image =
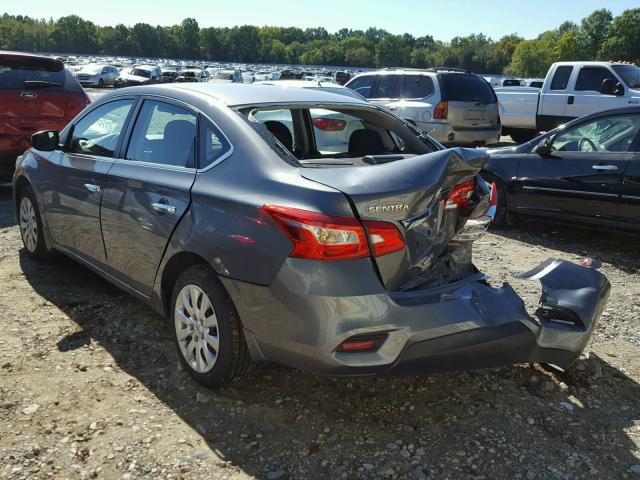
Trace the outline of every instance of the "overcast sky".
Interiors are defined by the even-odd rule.
[[[77,14],[100,25],[113,25],[120,23],[131,25],[140,22],[164,25],[178,23],[185,17],[194,17],[201,27],[212,26],[231,26],[245,24],[308,27],[322,26],[332,33],[341,28],[362,29],[372,26],[385,29],[393,33],[410,33],[416,36],[430,35],[439,40],[449,41],[453,36],[483,33],[495,39],[510,33],[517,33],[526,38],[533,38],[543,31],[555,28],[565,20],[579,21],[596,9],[607,7],[615,16],[626,9],[640,6],[639,1],[621,0],[596,1],[592,0],[463,0],[456,1],[436,0],[245,0],[238,1],[221,0],[112,0],[93,2],[85,0],[65,0],[61,2],[46,0],[29,0],[28,2],[6,1],[0,9],[0,13],[21,14],[39,18],[57,18],[64,15]]]

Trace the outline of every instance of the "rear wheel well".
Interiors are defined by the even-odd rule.
[[[15,202],[18,202],[19,199],[21,194],[24,189],[24,188],[29,187],[31,186],[30,182],[23,176],[20,176],[16,181],[14,189],[15,198]],[[17,207],[16,209],[16,216],[17,214]]]
[[[162,273],[161,286],[162,304],[164,312],[167,316],[170,316],[170,312],[173,288],[179,276],[187,269],[195,265],[203,264],[210,268],[209,263],[201,256],[191,252],[181,252],[174,255],[167,263]]]

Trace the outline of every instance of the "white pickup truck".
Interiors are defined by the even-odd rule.
[[[510,135],[516,142],[521,143],[535,137],[539,131],[548,131],[575,118],[605,110],[640,104],[640,68],[633,64],[617,62],[557,62],[550,67],[541,89],[526,87],[516,87],[494,88],[499,102],[499,111],[503,135]]]

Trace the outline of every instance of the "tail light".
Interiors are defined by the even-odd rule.
[[[480,238],[487,230],[494,218],[496,213],[498,201],[496,183],[491,183],[491,189],[489,195],[484,197],[466,220],[463,226],[451,239],[451,243],[461,243],[472,242]]]
[[[473,179],[468,181],[464,182],[457,185],[452,189],[447,198],[445,205],[445,209],[450,210],[458,208],[462,208],[468,205],[475,189],[475,183]]]
[[[436,106],[434,110],[433,117],[434,119],[445,120],[447,119],[448,115],[448,102],[446,101],[440,101]]]
[[[262,210],[270,216],[282,229],[286,233],[293,245],[290,257],[320,260],[342,260],[368,257],[370,253],[364,226],[354,218],[337,216],[331,216],[320,213],[286,207],[270,205],[263,205]],[[370,238],[375,256],[381,256],[404,248],[404,240],[395,225],[387,222],[365,221],[365,225],[369,231]]]
[[[335,131],[341,131],[345,128],[347,123],[345,120],[329,118],[316,118],[312,120],[314,126],[321,130],[330,132]]]
[[[401,250],[404,248],[404,240],[400,232],[393,223],[378,221],[365,221],[364,223],[369,233],[369,236],[375,257],[381,256]]]

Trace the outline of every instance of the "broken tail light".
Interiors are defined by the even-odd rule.
[[[471,197],[475,190],[476,186],[474,180],[469,180],[453,187],[453,188],[447,197],[445,204],[445,209],[450,210],[465,207],[469,205]]]
[[[359,221],[352,217],[330,216],[325,214],[287,207],[271,205],[263,205],[262,210],[270,216],[282,229],[286,233],[294,246],[290,254],[291,257],[319,260],[338,260],[370,257],[370,252],[364,227]],[[386,222],[366,221],[374,256],[381,256],[404,248],[404,241],[400,232],[394,224]]]
[[[492,182],[489,194],[484,196],[470,215],[465,222],[463,226],[451,239],[451,243],[461,243],[472,242],[480,238],[487,230],[494,218],[496,213],[498,200],[497,195],[497,190],[495,182]]]

